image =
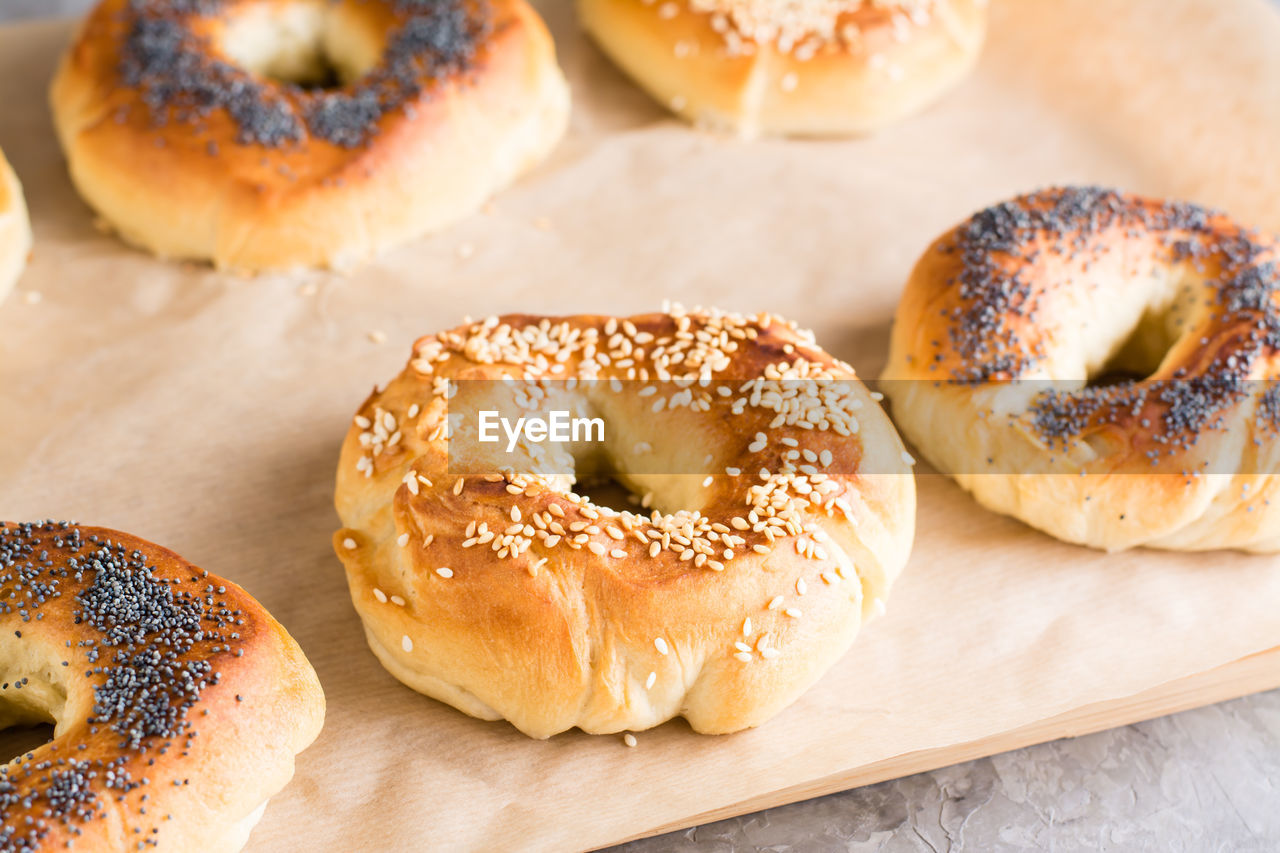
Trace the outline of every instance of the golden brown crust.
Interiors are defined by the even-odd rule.
[[[243,69],[221,48],[229,23],[251,14],[278,15],[282,0],[205,0],[211,14],[167,10],[151,25],[124,0],[103,0],[87,19],[62,63],[50,91],[55,121],[77,189],[125,239],[162,256],[211,260],[218,267],[252,270],[313,266],[347,267],[468,214],[493,193],[541,160],[564,132],[569,95],[544,24],[523,0],[453,1],[469,23],[444,59],[421,44],[396,48],[410,23],[444,26],[393,0],[317,4],[329,34],[339,33],[349,53],[381,58],[359,78],[335,90],[317,91],[281,84]],[[169,51],[137,48],[139,20],[151,27],[181,26],[204,64],[200,73],[178,73]],[[213,108],[192,109],[200,101],[213,101]]]
[[[333,539],[372,648],[391,672],[414,688],[484,719],[505,718],[531,737],[546,737],[575,726],[596,733],[646,728],[681,715],[699,732],[723,733],[759,724],[790,703],[848,648],[865,616],[876,613],[905,562],[914,529],[914,486],[899,438],[851,369],[820,350],[809,335],[780,320],[673,309],[672,313],[623,318],[507,316],[421,339],[407,370],[363,404],[343,447],[335,503],[345,526]],[[590,407],[607,423],[603,448],[551,470],[529,449],[499,459],[475,457],[469,420],[445,426],[447,382],[504,377],[552,384],[566,405]],[[576,475],[603,464],[653,511],[624,512],[597,505],[572,491]],[[785,415],[768,405],[789,379],[802,392],[830,386],[827,405],[805,396]],[[455,417],[473,387],[504,387],[462,382],[452,402]],[[805,410],[817,425],[776,424]]]
[[[706,0],[578,0],[583,25],[606,53],[661,103],[692,122],[743,134],[842,135],[867,133],[919,111],[966,75],[979,55],[986,28],[985,0],[946,0],[902,5],[837,2],[816,5],[818,22],[787,22],[807,8],[805,4],[768,4]],[[781,9],[776,22],[752,9],[750,14],[734,14],[735,5]]]
[[[995,511],[1011,514],[1064,540],[1112,550],[1141,545],[1178,549],[1239,548],[1260,551],[1280,550],[1279,442],[1280,304],[1275,237],[1247,230],[1224,215],[1192,205],[1141,198],[1095,187],[1046,190],[989,208],[940,238],[921,258],[909,280],[895,319],[885,386],[897,423],[927,458]],[[1114,382],[1097,381],[1117,371],[1142,377]]]
[[[0,150],[0,302],[4,299],[16,282],[26,264],[31,248],[31,230],[21,186],[4,156]]]
[[[241,849],[267,798],[282,788],[293,774],[293,757],[315,738],[323,721],[324,699],[314,672],[289,634],[243,589],[194,567],[170,551],[117,531],[48,522],[40,525],[0,525],[0,636],[7,637],[0,655],[7,680],[0,688],[0,723],[54,720],[54,740],[10,762],[0,783],[0,849],[139,849],[230,851]]]

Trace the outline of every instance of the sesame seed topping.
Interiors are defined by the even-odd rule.
[[[887,28],[895,40],[902,41],[911,38],[912,28],[929,24],[937,0],[813,0],[783,3],[767,0],[689,0],[689,9],[708,18],[711,29],[721,37],[726,53],[731,56],[754,55],[763,44],[807,62],[822,52],[834,50],[848,51],[859,47],[863,39],[863,28],[870,26]],[[672,1],[658,7],[659,18],[668,19],[676,17],[679,8]],[[799,82],[793,71],[782,78],[780,84],[783,91],[792,92]]]
[[[629,318],[488,317],[418,340],[403,376],[365,403],[351,432],[361,459],[356,469],[377,486],[416,483],[420,496],[406,507],[438,540],[436,548],[467,550],[467,583],[496,570],[536,595],[562,581],[570,565],[611,573],[632,568],[604,561],[659,562],[685,573],[786,570],[797,554],[816,563],[809,576],[834,572],[836,550],[822,528],[845,524],[861,453],[858,418],[866,395],[847,366],[818,349],[809,332],[767,315],[751,317],[671,306],[663,313]],[[704,465],[685,485],[705,484],[704,505],[697,510],[665,507],[666,495],[639,489],[629,509],[606,508],[580,492],[574,471],[535,473],[501,466],[467,470],[473,459],[467,451],[450,456],[450,432],[469,436],[470,425],[450,411],[452,396],[477,367],[508,380],[497,388],[524,408],[535,409],[557,385],[570,395],[607,394],[633,381],[646,409],[662,400],[662,419],[686,413],[731,424],[724,440],[689,453],[689,463]],[[739,623],[733,650],[744,662],[777,654],[773,647],[785,635],[754,610]],[[605,469],[627,474],[655,461],[652,447],[631,437],[606,450]],[[399,516],[406,506],[398,502],[393,522],[429,543],[432,537]],[[799,612],[774,595],[767,609],[797,619]],[[454,572],[431,561],[417,570],[449,579]],[[658,655],[672,655],[671,640],[659,635],[651,640]],[[416,608],[436,606],[424,591],[412,586]],[[378,581],[403,590],[398,567]],[[437,587],[436,597],[465,593],[465,586]],[[658,673],[641,670],[646,691],[655,687]],[[361,532],[377,543],[389,534],[372,528]],[[819,471],[818,463],[849,466],[842,472]],[[746,366],[756,378],[730,378]],[[680,625],[668,625],[663,632],[682,637]],[[426,515],[437,504],[449,510]]]

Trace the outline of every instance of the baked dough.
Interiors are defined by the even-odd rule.
[[[31,231],[21,186],[1,151],[0,153],[0,302],[9,293],[25,266],[31,249]]]
[[[47,521],[39,524],[0,524],[0,672],[0,726],[54,722],[54,740],[8,762],[0,788],[0,849],[121,851],[143,849],[223,852],[241,850],[269,797],[283,788],[293,774],[294,756],[314,740],[323,720],[324,700],[314,672],[290,635],[245,590],[195,567],[169,551],[125,533]]]
[[[390,672],[409,686],[481,719],[506,719],[531,737],[544,738],[575,726],[593,734],[644,729],[681,715],[699,732],[725,733],[760,724],[791,703],[847,651],[864,620],[879,611],[908,556],[914,528],[914,483],[904,449],[886,416],[849,367],[821,350],[810,334],[770,315],[748,316],[676,309],[632,318],[499,316],[418,340],[409,367],[361,406],[342,449],[335,502],[344,527],[333,537],[371,648]],[[527,394],[604,421],[604,441],[558,449],[525,441],[508,454],[477,441],[478,419],[465,416],[473,401],[504,395],[519,401]],[[632,512],[602,505],[577,491],[593,475],[613,476],[641,500]]]
[[[744,135],[773,134],[830,136],[868,133],[922,110],[969,73],[979,54],[986,31],[986,0],[578,0],[582,25],[608,55],[658,101],[691,122]]]
[[[345,268],[467,215],[547,154],[567,127],[568,93],[546,26],[523,0],[407,2],[403,0],[102,0],[85,22],[54,78],[51,97],[56,127],[79,193],[126,240],[164,257],[209,260],[219,267],[250,271],[310,267]]]
[[[1145,546],[1181,550],[1229,548],[1268,552],[1280,550],[1280,355],[1280,284],[1275,237],[1246,228],[1225,215],[1190,204],[1137,197],[1107,189],[1084,187],[1042,191],[985,209],[935,242],[914,269],[897,312],[884,384],[895,420],[924,456],[994,511],[1012,515],[1061,539],[1108,550]]]

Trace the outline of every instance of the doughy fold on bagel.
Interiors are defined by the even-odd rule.
[[[529,736],[544,738],[573,727],[594,733],[644,729],[681,715],[699,732],[724,733],[760,724],[791,703],[845,653],[866,618],[878,612],[907,558],[914,529],[914,482],[903,446],[880,407],[848,366],[824,352],[808,333],[770,315],[750,316],[677,308],[633,318],[498,316],[418,340],[407,369],[360,407],[342,449],[335,502],[344,526],[333,537],[370,645],[384,666],[407,685],[481,719],[506,719]],[[557,413],[583,421],[583,433],[553,445],[528,425],[513,446],[506,436],[510,424]],[[616,510],[583,494],[588,479],[604,476],[627,487],[635,504]],[[508,416],[501,440],[485,441],[479,420]]]
[[[1230,548],[1267,552],[1280,550],[1280,306],[1277,239],[1198,205],[1133,196],[1105,188],[1075,187],[1040,191],[987,208],[937,240],[915,266],[896,314],[884,384],[895,420],[924,457],[972,493],[979,502],[1067,541],[1112,550],[1143,546],[1182,550]]]
[[[386,249],[442,227],[478,209],[485,199],[541,160],[558,141],[567,124],[569,94],[545,25],[524,0],[101,0],[87,18],[57,71],[50,93],[54,119],[75,186],[88,203],[127,241],[164,257],[212,261],[218,267],[250,271],[311,267],[349,268]]]
[[[314,671],[287,631],[241,588],[193,566],[170,551],[124,533],[60,522],[0,525],[0,726],[53,722],[54,739],[9,761],[0,780],[0,849],[118,851],[148,849],[216,852],[241,850],[270,797],[284,787],[294,772],[294,757],[315,739],[323,721],[324,699]]]

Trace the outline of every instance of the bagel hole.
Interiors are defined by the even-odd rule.
[[[280,83],[310,90],[329,90],[342,88],[368,73],[378,61],[383,47],[372,36],[355,25],[343,4],[335,4],[326,0],[295,0],[286,4],[258,3],[246,4],[227,20],[219,46],[229,61],[257,76]]]
[[[626,453],[615,445],[603,450],[599,445],[574,445],[574,480],[573,491],[597,505],[618,511],[646,514],[655,510],[664,514],[685,510],[698,510],[703,504],[690,496],[689,481],[700,484],[703,477],[664,473],[643,473],[644,465],[641,461],[634,473],[630,467]],[[650,497],[646,507],[644,499],[646,494]],[[700,486],[692,492],[704,491]]]
[[[0,751],[11,757],[21,756],[53,740],[58,722],[65,717],[67,701],[65,680],[70,670],[61,665],[61,652],[56,646],[24,642],[22,652],[24,659],[18,664],[9,666],[0,678]]]
[[[578,481],[574,487],[574,491],[590,500],[593,504],[618,511],[626,511],[635,513],[644,511],[641,505],[641,498],[612,475],[597,475]]]
[[[1156,373],[1184,330],[1180,308],[1181,299],[1169,305],[1150,310],[1143,314],[1138,323],[1118,344],[1104,363],[1096,369],[1088,372],[1087,387],[1105,387],[1141,381]]]
[[[32,751],[51,742],[54,738],[55,730],[53,720],[45,722],[31,722],[19,724],[0,730],[0,755],[5,756],[8,762],[23,756]]]
[[[1083,439],[1084,443],[1094,454],[1094,458],[1101,459],[1109,457],[1120,449],[1119,444],[1112,436],[1099,432],[1086,434]]]
[[[615,466],[614,457],[603,451],[598,445],[576,444],[571,449],[574,459],[574,491],[597,505],[618,511],[643,512],[640,495],[628,484]]]

